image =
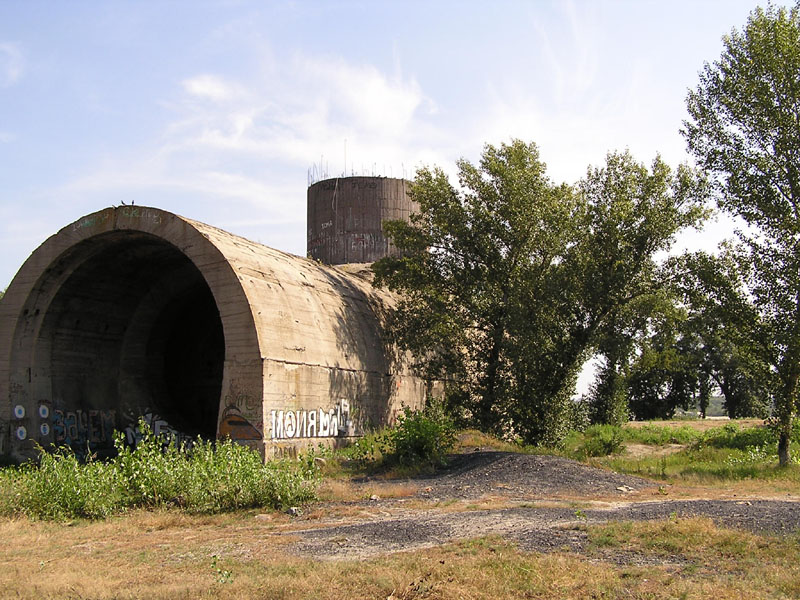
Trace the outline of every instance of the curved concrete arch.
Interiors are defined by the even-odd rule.
[[[179,436],[229,436],[269,454],[358,434],[363,426],[389,421],[400,404],[419,405],[425,389],[387,345],[382,332],[383,314],[390,299],[359,277],[257,244],[210,226],[154,208],[125,206],[90,214],[65,227],[42,244],[23,265],[0,303],[0,398],[3,402],[0,449],[19,458],[32,455],[35,444],[66,443],[78,450],[111,451],[111,430],[129,428],[138,416],[149,418],[156,429],[167,429]]]

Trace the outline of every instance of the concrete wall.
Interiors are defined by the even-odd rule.
[[[114,428],[134,437],[134,423],[143,415],[158,430],[169,431],[179,438],[229,436],[270,456],[322,442],[332,444],[392,420],[402,405],[419,406],[424,399],[424,383],[409,372],[406,360],[387,345],[381,324],[393,298],[372,288],[367,279],[248,241],[212,227],[154,208],[125,206],[96,212],[72,223],[44,242],[23,265],[0,302],[0,452],[22,457],[34,454],[34,442],[69,444],[78,451],[109,452]]]
[[[307,194],[307,252],[308,256],[325,264],[370,263],[389,255],[397,255],[397,250],[382,233],[382,221],[387,220],[408,220],[410,214],[419,208],[408,196],[409,182],[402,179],[379,177],[347,177],[320,181],[309,187]]]

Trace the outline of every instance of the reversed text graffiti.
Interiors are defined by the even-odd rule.
[[[315,410],[271,410],[271,439],[278,440],[300,438],[310,438],[333,437],[348,435],[352,427],[348,400],[341,400],[334,408],[327,409],[319,408]]]

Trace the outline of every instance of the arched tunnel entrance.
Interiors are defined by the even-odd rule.
[[[59,286],[46,310],[35,344],[32,363],[36,396],[50,400],[50,406],[38,410],[52,413],[52,434],[54,442],[103,453],[112,449],[112,430],[134,426],[143,415],[156,427],[181,436],[214,438],[216,431],[225,356],[223,328],[215,298],[199,270],[185,254],[165,240],[141,231],[115,231],[95,236],[74,246],[51,271]]]
[[[367,278],[275,250],[213,227],[153,207],[125,206],[107,208],[80,218],[46,239],[24,263],[0,301],[0,452],[20,461],[37,456],[37,446],[67,445],[83,454],[87,449],[102,456],[113,451],[113,430],[122,430],[133,439],[138,418],[149,420],[155,432],[190,438],[227,436],[270,457],[325,443],[330,446],[392,420],[402,406],[419,407],[425,398],[425,383],[411,372],[408,360],[390,347],[381,325],[395,298],[374,288]]]

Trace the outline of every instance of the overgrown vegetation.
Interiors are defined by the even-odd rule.
[[[712,178],[720,208],[748,223],[748,229],[737,232],[738,242],[732,255],[744,276],[746,295],[760,321],[750,342],[757,347],[760,360],[765,363],[779,436],[778,455],[783,466],[790,461],[790,443],[792,420],[797,415],[800,392],[800,239],[800,172],[797,168],[797,157],[800,150],[800,131],[797,127],[800,97],[800,5],[789,8],[769,4],[766,9],[758,7],[752,11],[745,26],[723,37],[723,50],[719,59],[704,65],[697,88],[689,93],[686,103],[690,119],[684,122],[684,135],[698,163]]]
[[[624,452],[624,443],[629,442],[658,446],[670,444],[687,444],[695,442],[702,438],[703,434],[693,429],[689,426],[671,427],[648,425],[641,427],[606,425],[593,425],[582,431],[572,431],[566,438],[562,446],[562,451],[565,456],[582,460],[594,457],[601,457],[620,454]]]
[[[687,95],[688,118],[682,132],[701,169],[698,173],[682,167],[674,172],[657,157],[649,169],[625,153],[610,153],[602,167],[589,169],[585,178],[573,185],[551,183],[535,144],[486,145],[479,164],[458,160],[458,187],[438,168],[420,168],[410,192],[420,209],[409,221],[386,222],[384,230],[404,256],[385,258],[375,264],[375,285],[384,285],[403,294],[393,326],[399,344],[415,353],[419,368],[427,377],[448,382],[447,400],[462,424],[503,436],[520,436],[526,443],[556,446],[571,428],[570,401],[581,365],[593,355],[602,359],[597,380],[588,396],[592,423],[622,425],[632,412],[638,419],[669,418],[677,411],[697,407],[704,416],[714,394],[723,395],[728,416],[776,417],[780,465],[790,462],[790,427],[800,407],[800,175],[798,168],[800,90],[800,4],[792,8],[769,6],[752,11],[745,26],[724,36],[721,58],[702,67],[698,86]],[[657,257],[669,251],[678,231],[701,224],[713,198],[720,209],[748,223],[716,256],[700,253],[658,261]],[[589,453],[606,451],[616,445],[610,431],[596,432]]]
[[[682,451],[666,454],[658,454],[642,457],[620,454],[603,460],[603,464],[616,471],[670,480],[685,480],[710,483],[752,479],[782,480],[800,483],[800,464],[790,464],[780,468],[776,463],[778,452],[778,438],[772,428],[767,426],[741,428],[735,423],[730,423],[703,433],[693,432],[693,440]],[[789,441],[794,452],[800,451],[800,429],[796,425]],[[637,430],[623,427],[623,435],[629,435]],[[665,436],[673,428],[662,428]],[[649,443],[640,438],[638,443]],[[650,432],[655,434],[655,428]]]
[[[684,135],[699,164],[711,177],[717,192],[717,201],[721,209],[746,221],[749,227],[737,233],[738,242],[732,254],[743,275],[748,298],[760,320],[750,342],[757,347],[760,360],[766,364],[780,441],[778,452],[781,464],[788,464],[792,420],[797,413],[800,393],[800,239],[797,235],[800,225],[800,172],[797,168],[797,155],[800,150],[800,133],[797,124],[800,91],[800,7],[778,7],[771,5],[753,10],[742,30],[734,30],[723,38],[723,49],[719,60],[704,65],[697,88],[689,93],[687,103],[690,119],[684,122]]]
[[[177,445],[153,434],[146,423],[140,422],[141,439],[134,448],[126,447],[122,433],[115,436],[116,457],[106,462],[90,459],[81,462],[69,448],[58,448],[50,452],[41,449],[39,462],[0,469],[0,515],[25,515],[38,519],[66,520],[74,518],[99,519],[133,508],[175,507],[185,512],[210,514],[254,507],[278,509],[306,503],[314,499],[320,472],[314,459],[321,453],[331,459],[331,452],[310,452],[296,460],[272,460],[265,463],[257,452],[230,440],[213,442],[198,439],[190,448]],[[398,468],[407,473],[443,465],[456,440],[454,424],[441,407],[432,403],[423,411],[404,410],[395,426],[366,436],[341,452],[341,456],[373,468]]]
[[[620,472],[665,479],[707,479],[719,481],[739,480],[753,478],[796,480],[800,483],[800,465],[793,465],[787,469],[776,468],[775,461],[778,450],[778,439],[773,426],[742,427],[732,422],[701,432],[688,425],[673,427],[652,425],[619,427],[607,425],[594,425],[581,432],[573,432],[566,438],[561,451],[562,455],[580,460],[601,459],[602,464]],[[686,447],[673,453],[655,452],[646,456],[631,456],[625,453],[625,443],[632,443],[656,446],[681,445]],[[800,425],[795,424],[791,440],[792,448],[800,451]]]
[[[340,452],[341,456],[355,460],[361,465],[373,468],[389,468],[398,466],[407,470],[427,469],[444,465],[447,454],[452,450],[456,442],[456,430],[452,419],[446,412],[441,404],[434,402],[428,402],[423,410],[417,412],[405,406],[395,425],[376,432],[372,432],[357,440],[349,447]]]
[[[135,507],[176,507],[190,513],[214,513],[254,507],[280,508],[304,503],[314,499],[317,476],[312,463],[300,461],[270,461],[265,464],[258,452],[228,440],[215,442],[198,440],[189,448],[176,446],[172,442],[164,448],[164,440],[153,434],[145,422],[140,422],[141,439],[133,450],[126,446],[122,434],[116,433],[115,444],[118,455],[108,462],[90,460],[82,463],[69,449],[59,448],[52,452],[41,451],[39,463],[27,463],[17,468],[10,467],[0,470],[0,514],[8,515],[21,514],[40,519],[102,518]]]

